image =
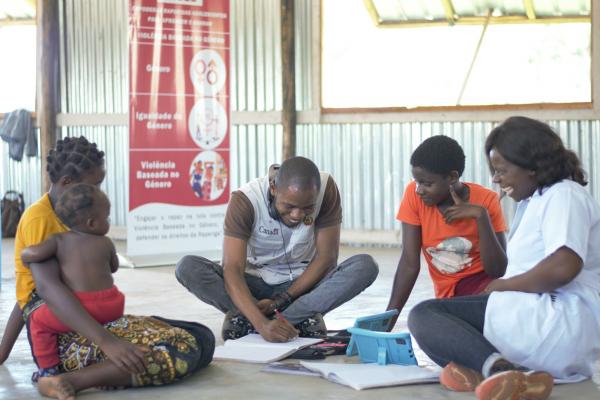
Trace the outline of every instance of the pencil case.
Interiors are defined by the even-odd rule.
[[[360,360],[364,363],[376,363],[380,365],[392,364],[409,365],[418,365],[413,351],[410,334],[406,333],[397,333],[373,331],[356,327],[352,327],[347,330],[352,334],[352,338],[357,349]]]
[[[357,318],[354,324],[354,327],[368,330],[373,331],[387,331],[393,317],[395,317],[398,313],[396,309],[373,315],[365,316]],[[353,356],[358,354],[355,342],[354,337],[351,337],[346,353],[347,357]]]

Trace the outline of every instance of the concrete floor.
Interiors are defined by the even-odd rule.
[[[437,384],[386,388],[358,391],[317,378],[311,377],[261,373],[261,365],[244,364],[229,362],[213,362],[208,368],[181,382],[167,387],[132,389],[116,392],[106,392],[91,390],[81,393],[82,398],[91,400],[117,397],[121,399],[186,399],[191,398],[214,399],[261,399],[265,398],[294,399],[398,399],[473,399],[474,395],[447,391]],[[167,267],[135,269],[121,269],[115,276],[116,283],[126,295],[126,313],[142,315],[159,315],[170,318],[199,321],[208,326],[219,336],[223,314],[198,300],[176,282],[173,266]],[[325,319],[329,329],[342,329],[352,325],[356,317],[383,311],[386,306],[399,254],[398,249],[364,249],[342,248],[340,261],[354,254],[367,252],[375,257],[380,267],[380,275],[373,285],[353,300],[327,315]],[[27,399],[40,397],[30,379],[34,368],[26,336],[22,333],[8,361],[0,369],[0,399]],[[14,304],[13,240],[5,238],[2,242],[2,285],[0,291],[0,332],[3,332],[9,314]],[[564,385],[555,388],[551,399],[600,399],[600,378],[578,384]],[[394,330],[406,331],[407,309],[422,300],[432,296],[433,289],[424,267],[407,306]],[[415,349],[420,365],[432,365],[430,361],[419,349]],[[329,357],[328,362],[344,362],[344,356]],[[117,242],[117,248],[124,248],[124,242]]]

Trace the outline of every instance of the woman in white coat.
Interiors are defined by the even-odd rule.
[[[565,148],[559,136],[545,123],[524,117],[512,117],[493,129],[486,141],[485,148],[494,183],[499,184],[504,193],[518,202],[507,250],[508,264],[505,276],[491,282],[483,295],[451,299],[427,301],[416,306],[409,315],[409,328],[424,351],[442,367],[441,383],[450,389],[462,391],[475,390],[479,399],[547,399],[552,389],[553,377],[569,381],[578,381],[592,376],[594,364],[600,357],[600,206],[584,188],[587,183],[579,160],[573,152]]]

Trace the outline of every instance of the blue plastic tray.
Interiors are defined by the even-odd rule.
[[[418,365],[413,352],[410,335],[407,333],[397,333],[373,331],[360,328],[353,327],[348,329],[357,348],[360,360],[365,363],[376,363],[380,365],[390,364],[413,365]]]
[[[393,317],[399,314],[397,310],[392,310],[377,314],[357,318],[353,327],[365,329],[373,331],[387,331]],[[354,335],[352,336],[347,349],[346,354],[348,357],[353,356],[358,354],[358,352],[355,344]]]

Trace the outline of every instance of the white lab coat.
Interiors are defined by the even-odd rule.
[[[570,180],[564,180],[544,190],[541,196],[537,191],[529,200],[521,220],[509,241],[507,250],[508,262],[506,277],[518,275],[529,270],[561,247],[565,246],[577,253],[583,261],[583,269],[573,281],[551,293],[493,292],[490,296],[485,314],[484,335],[509,361],[537,370],[544,370],[561,379],[576,381],[592,375],[595,362],[600,358],[600,206],[582,186]]]

